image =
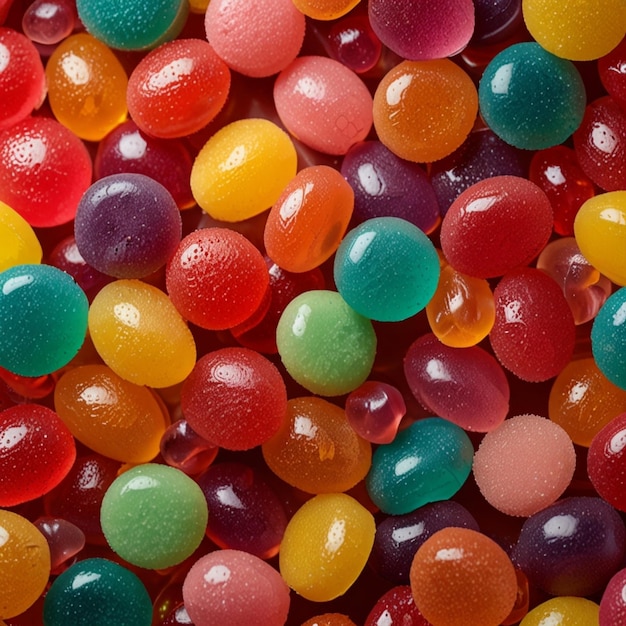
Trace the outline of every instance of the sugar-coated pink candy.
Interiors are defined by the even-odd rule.
[[[370,0],[368,6],[371,26],[382,42],[394,52],[407,60],[428,60],[445,58],[458,53],[468,44],[474,31],[475,19],[473,0]]]
[[[571,359],[575,342],[575,328],[574,319],[561,288],[552,278],[540,270],[532,268],[525,268],[508,274],[501,279],[494,291],[496,306],[496,319],[489,336],[494,353],[502,365],[521,379],[531,382],[541,382],[558,375]]]
[[[528,264],[539,254],[551,236],[553,224],[553,214],[549,199],[538,185],[520,177],[512,176],[496,176],[476,183],[460,194],[447,211],[441,225],[441,244],[444,255],[453,268],[468,275],[484,278],[500,276],[511,270]]]
[[[205,15],[205,26],[207,38],[215,51],[230,68],[242,74],[253,77],[263,77],[272,75],[282,70],[295,59],[302,45],[305,31],[305,17],[295,6],[292,0],[211,0]]]
[[[573,443],[563,428],[546,418],[536,415],[519,415],[505,420],[499,427],[485,435],[475,455],[473,465],[474,477],[483,496],[496,509],[508,515],[519,516],[530,516],[556,501],[570,484],[576,464],[576,456]]]
[[[599,619],[599,626],[613,626],[626,623],[626,568],[620,570],[613,575],[606,587],[600,600]]]
[[[249,626],[256,624],[267,626],[283,626],[286,622],[290,604],[289,589],[277,570],[258,557],[245,552],[234,550],[219,550],[208,554],[197,561],[192,567],[183,583],[183,596],[185,607],[193,623],[199,626],[213,624],[221,624],[231,626]]]
[[[358,75],[337,61],[322,56],[306,56],[298,58],[279,74],[274,87],[274,99],[277,112],[283,124],[294,137],[309,147],[327,154],[344,155],[353,144],[366,139],[373,122],[373,100],[369,91]]]
[[[431,333],[418,338],[409,348],[404,361],[404,370],[408,384],[414,396],[426,409],[466,430],[480,432],[488,432],[500,425],[508,414],[510,391],[506,375],[494,357],[478,346],[455,348],[444,345]]]

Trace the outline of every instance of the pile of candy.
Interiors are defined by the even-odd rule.
[[[0,624],[8,626],[283,626],[616,626],[626,623],[626,6],[623,0],[32,0],[0,0]]]

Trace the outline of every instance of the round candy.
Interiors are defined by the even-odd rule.
[[[195,231],[183,238],[167,266],[166,275],[167,290],[173,304],[183,317],[200,327],[215,330],[231,328],[245,321],[259,308],[265,298],[269,283],[268,270],[263,257],[250,241],[236,231],[224,228],[208,228]]]
[[[157,181],[141,174],[112,174],[93,183],[80,200],[77,210],[74,228],[77,247],[86,262],[103,273],[120,278],[143,278],[162,268],[174,253],[180,241],[182,228],[179,210],[170,193]]]
[[[609,53],[598,60],[598,72],[602,83],[607,92],[616,100],[625,106],[626,102],[626,39],[623,39],[621,43]]]
[[[50,549],[51,565],[51,573],[55,575],[63,571],[74,562],[73,558],[85,547],[85,535],[77,526],[61,518],[39,517],[35,522],[36,526],[45,537]]]
[[[164,569],[180,563],[192,554],[200,544],[206,529],[208,516],[206,499],[197,483],[177,469],[157,464],[146,464],[137,466],[120,475],[109,487],[102,502],[101,521],[104,534],[112,550],[126,561],[137,566],[152,569]]]
[[[274,102],[281,121],[290,133],[307,146],[325,154],[344,155],[353,144],[365,139],[372,127],[372,98],[366,86],[357,75],[338,61],[323,56],[304,56],[296,59],[279,74],[274,86]]]
[[[609,626],[623,622],[626,618],[626,569],[621,569],[613,576],[607,585],[600,600],[599,619],[600,626]]]
[[[478,108],[478,98],[476,89],[470,77],[458,66],[448,59],[427,61],[401,62],[389,71],[379,83],[374,96],[373,120],[375,128],[381,142],[400,158],[416,162],[429,162],[438,160],[449,155],[462,144],[473,127]]]
[[[297,9],[292,0],[216,0],[209,3],[205,16],[205,26],[207,39],[217,54],[232,69],[247,76],[258,77],[270,76],[282,70],[295,59],[302,45],[305,31],[305,19],[303,13]]]
[[[521,0],[474,0],[475,16],[475,26],[470,45],[475,46],[486,46],[506,40],[513,36],[518,29],[522,21]]]
[[[402,624],[406,622],[412,626],[432,626],[426,620],[415,605],[409,584],[394,587],[380,597],[368,615],[364,626],[379,626],[384,623],[388,618],[392,620],[391,624],[395,623]]]
[[[381,57],[382,49],[382,44],[372,29],[368,19],[365,15],[353,15],[334,22],[329,33],[330,56],[357,73],[364,73],[374,68]]]
[[[209,442],[196,433],[189,425],[185,419],[180,419],[167,427],[161,438],[159,446],[161,455],[166,464],[176,468],[191,476],[197,475],[207,468],[216,458],[218,451],[218,447]]]
[[[129,113],[139,128],[150,135],[162,138],[182,137],[194,133],[208,124],[221,110],[228,96],[231,78],[229,69],[208,43],[199,39],[180,39],[162,45],[145,56],[133,70],[128,83],[127,97]]]
[[[509,386],[505,373],[494,357],[480,347],[454,348],[443,345],[433,334],[425,334],[410,345],[404,360],[404,372],[411,392],[427,411],[446,419],[469,431],[488,432],[498,427],[508,414],[510,393]]]
[[[297,9],[307,16],[317,20],[333,20],[344,15],[354,8],[358,4],[360,0],[292,0]]]
[[[597,365],[604,375],[615,385],[626,390],[626,293],[626,288],[623,287],[614,292],[605,302],[594,320],[591,333],[591,344],[593,355]]]
[[[344,594],[357,579],[366,564],[374,541],[375,527],[373,516],[356,499],[341,493],[317,495],[300,507],[288,523],[279,554],[280,575],[292,589],[305,598],[317,602],[325,602]]]
[[[217,550],[201,558],[192,566],[183,583],[183,593],[184,603],[192,623],[199,624],[227,624],[231,626],[247,626],[256,623],[266,626],[282,626],[286,623],[290,604],[289,589],[280,575],[274,568],[256,556],[237,550]]]
[[[600,624],[600,626],[606,626],[620,622],[599,622],[599,608],[597,604],[589,599],[569,596],[553,598],[543,602],[531,610],[520,622],[520,626],[545,626],[547,620],[558,626],[589,626],[593,624]]]
[[[460,489],[470,474],[474,449],[468,436],[461,428],[442,418],[435,417],[418,420],[399,433],[392,443],[379,446],[373,455],[372,466],[366,480],[367,491],[371,499],[383,512],[394,515],[408,513],[427,503],[449,499]]]
[[[105,0],[94,4],[91,0],[77,0],[78,16],[89,32],[110,47],[128,50],[143,50],[154,47],[177,36],[183,27],[187,18],[189,5],[186,0],[156,0],[147,4],[137,0]]]
[[[56,578],[48,592],[44,601],[43,618],[46,626],[65,626],[70,623],[76,626],[108,626],[113,623],[119,626],[150,626],[152,616],[152,606],[150,596],[138,576],[119,564],[103,558],[89,558],[76,563]]]
[[[77,16],[75,2],[71,0],[35,0],[24,12],[22,19],[22,30],[31,41],[47,45],[57,44],[70,35],[76,26]]]
[[[158,454],[160,440],[167,424],[161,408],[152,391],[143,386],[136,385],[121,378],[105,365],[83,365],[65,372],[56,385],[54,395],[55,408],[63,421],[78,440],[92,450],[111,458],[126,463],[143,463],[151,460]]]
[[[5,202],[23,217],[31,226],[40,227],[56,226],[71,221],[74,217],[79,200],[91,183],[92,173],[91,159],[84,144],[76,135],[54,119],[42,117],[32,117],[15,124],[0,134],[0,200]]]
[[[42,248],[33,229],[23,217],[3,202],[0,202],[0,273],[16,265],[31,264],[39,264],[42,259]]]
[[[543,48],[563,58],[579,61],[593,60],[603,56],[617,46],[624,36],[626,28],[626,8],[621,0],[575,0],[566,6],[558,0],[523,0],[522,5],[524,21],[531,35]]]
[[[61,482],[69,472],[76,457],[76,447],[71,432],[55,412],[46,407],[34,404],[20,404],[0,412],[0,445],[2,449],[2,456],[0,460],[0,507],[11,507],[37,498],[47,493]]]
[[[39,107],[45,98],[46,93],[45,76],[41,58],[35,46],[27,37],[13,29],[0,27],[0,90],[3,95],[0,105],[0,131],[6,129],[27,117],[35,108]]]
[[[127,115],[126,92],[128,79],[123,66],[111,50],[102,42],[86,33],[80,33],[69,37],[57,46],[47,62],[46,69],[49,102],[56,119],[81,138],[90,141],[99,141],[110,131],[125,120]]]
[[[318,165],[302,169],[287,185],[270,211],[264,230],[264,242],[268,256],[280,267],[291,272],[299,272],[308,271],[322,264],[335,252],[345,233],[351,218],[354,202],[354,192],[348,183],[336,169],[323,165]]]
[[[24,376],[34,377],[53,372],[66,365],[76,354],[84,342],[87,329],[88,301],[84,293],[68,274],[52,266],[37,264],[15,265],[0,274],[0,366],[14,373]]]
[[[472,0],[370,0],[368,4],[368,13],[372,28],[384,44],[401,57],[409,60],[422,61],[447,57],[457,54],[466,46],[473,34],[475,22],[474,6]]]
[[[576,455],[572,441],[564,429],[546,418],[535,415],[519,415],[505,420],[499,427],[485,435],[474,457],[473,472],[477,484],[485,499],[495,508],[508,515],[530,516],[556,501],[570,484],[576,465]]]
[[[356,624],[346,615],[338,613],[326,613],[311,618],[302,623],[301,626],[356,626]]]
[[[48,583],[51,568],[50,553],[47,541],[37,527],[24,517],[13,512],[0,509],[0,535],[2,539],[0,550],[0,614],[4,620],[21,614],[37,601]]]
[[[296,173],[297,157],[295,148],[288,135],[277,125],[267,120],[250,118],[232,122],[215,133],[201,149],[194,162],[191,175],[191,186],[194,198],[203,210],[216,220],[235,222],[253,217],[271,207],[278,199],[283,189]]]
[[[89,313],[89,330],[94,346],[105,363],[117,374],[132,383],[154,387],[167,387],[182,382],[192,370],[196,359],[196,351],[194,339],[187,325],[165,293],[153,286],[137,280],[119,280],[105,286],[93,300]]]
[[[288,400],[287,413],[279,431],[262,446],[263,457],[271,470],[285,482],[308,493],[342,492],[352,488],[364,478],[371,465],[371,444],[362,438],[351,428],[343,409],[321,398],[313,397],[301,397]]]
[[[479,624],[483,626],[499,626],[507,617],[514,606],[517,594],[517,582],[514,567],[508,555],[495,541],[475,530],[451,527],[440,530],[427,539],[417,551],[411,565],[410,582],[416,606],[429,622],[451,626],[465,626],[469,624]]]
[[[584,114],[586,98],[584,84],[576,67],[569,61],[558,58],[533,41],[510,45],[494,57],[485,70],[479,84],[480,112],[488,126],[503,140],[519,148],[534,150],[544,149],[564,142],[580,125]]]
[[[334,279],[339,292],[348,305],[366,318],[381,321],[400,321],[415,315],[427,305],[435,292],[439,277],[439,258],[431,241],[418,227],[403,219],[392,217],[381,217],[365,221],[348,233],[339,246],[334,263]],[[378,280],[382,274],[386,280]]]
[[[294,298],[284,310],[277,327],[277,346],[282,361],[290,375],[305,388],[315,394],[329,396],[341,395],[352,391],[365,381],[372,368],[376,349],[376,335],[370,321],[353,310],[336,291],[318,290],[306,292]]]
[[[282,425],[287,407],[287,396],[284,382],[277,368],[263,356],[255,351],[240,347],[232,347],[211,352],[200,358],[185,381],[181,391],[181,409],[188,423],[203,438],[220,447],[232,450],[246,450],[262,444],[275,434]]]

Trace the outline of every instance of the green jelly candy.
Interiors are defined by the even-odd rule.
[[[43,611],[44,626],[149,626],[152,622],[152,604],[149,594],[140,579],[133,573],[117,563],[101,558],[90,558],[76,563],[58,576],[54,581],[45,597]]]
[[[185,24],[189,7],[188,0],[96,0],[77,0],[76,5],[79,17],[89,33],[112,48],[128,50],[141,50],[153,48],[165,42],[176,38]]]
[[[450,499],[462,486],[470,474],[474,452],[473,446],[465,431],[453,423],[438,417],[433,417],[416,421],[409,427],[398,434],[392,443],[379,446],[373,456],[371,469],[366,478],[367,490],[373,502],[385,513],[395,515],[408,513],[428,503]]]
[[[294,380],[313,393],[324,396],[335,396],[348,393],[363,383],[371,371],[376,351],[376,336],[370,321],[352,309],[336,291],[316,290],[303,293],[290,302],[283,312],[277,327],[277,348],[283,363]]]
[[[66,365],[76,354],[82,345],[86,336],[88,315],[88,301],[83,291],[67,273],[49,265],[29,264],[14,266],[0,274],[0,366],[20,376],[37,377],[51,373]]]
[[[202,541],[207,526],[208,514],[206,499],[197,483],[179,470],[165,465],[153,464],[144,464],[135,467],[119,476],[111,485],[104,496],[101,508],[101,522],[104,534],[112,550],[129,563],[149,569],[165,569],[181,562],[192,554]]]
[[[591,333],[591,344],[593,356],[598,367],[607,379],[620,388],[626,390],[626,286],[614,292],[603,304],[593,322]]]

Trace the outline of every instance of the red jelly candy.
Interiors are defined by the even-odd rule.
[[[0,507],[10,507],[42,496],[58,485],[68,473],[76,457],[76,449],[74,439],[69,430],[54,411],[46,407],[33,404],[23,404],[4,410],[0,414]]]
[[[609,53],[598,60],[598,72],[603,85],[608,93],[619,102],[622,106],[626,106],[626,38],[624,38],[620,44]]]
[[[617,624],[622,624],[626,622],[626,569],[622,569],[613,575],[606,587],[600,601],[599,618],[599,626],[613,626]]]
[[[269,284],[269,277],[263,256],[243,235],[225,228],[209,228],[196,231],[183,238],[167,267],[166,278],[167,290],[174,305],[183,317],[200,327],[213,330],[220,330],[236,326],[251,316],[262,303]]]
[[[423,616],[415,604],[410,585],[399,585],[391,589],[380,597],[368,615],[365,622],[364,626],[379,626],[386,625],[393,626],[394,624],[410,626],[432,626]]]
[[[549,199],[539,187],[530,181],[514,176],[497,176],[476,183],[459,195],[450,207],[442,222],[441,231],[441,243],[444,255],[452,267],[465,274],[482,278],[501,276],[513,269],[529,264],[540,252],[548,241],[552,232],[553,214]]]
[[[526,268],[508,274],[502,278],[494,291],[496,306],[496,319],[490,335],[490,341],[495,354],[502,365],[521,379],[532,382],[544,381],[557,375],[569,362],[573,353],[575,340],[575,326],[573,316],[561,289],[551,277],[537,269]]]
[[[199,360],[184,384],[181,393],[181,405],[183,414],[190,425],[200,436],[214,444],[230,450],[246,450],[264,443],[278,431],[285,417],[287,408],[287,395],[283,379],[275,366],[260,354],[245,348],[225,348],[207,354]]]

